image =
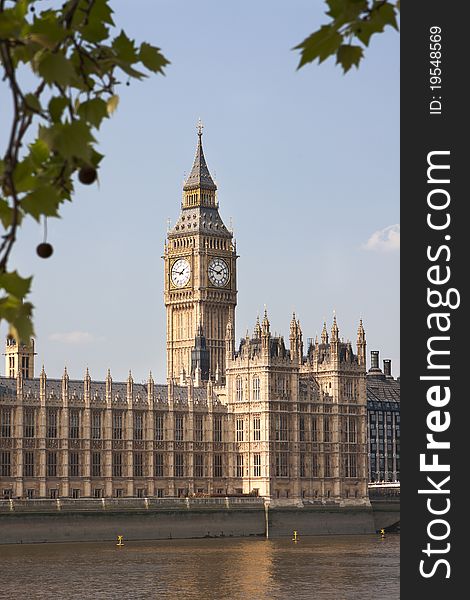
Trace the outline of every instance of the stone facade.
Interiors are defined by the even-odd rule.
[[[11,336],[7,343],[7,377],[0,379],[0,492],[6,497],[110,497],[251,494],[264,496],[279,504],[304,502],[343,505],[367,504],[366,342],[364,329],[360,321],[355,347],[341,338],[335,317],[329,334],[324,323],[320,341],[309,342],[305,355],[300,322],[292,316],[288,348],[282,336],[272,335],[267,313],[235,348],[236,250],[232,232],[221,222],[215,188],[203,155],[200,126],[195,162],[184,187],[180,218],[168,234],[164,252],[165,303],[167,318],[167,384],[155,384],[150,374],[146,384],[135,384],[130,373],[127,382],[114,383],[109,372],[104,382],[93,382],[87,370],[83,381],[71,381],[65,369],[62,379],[49,380],[43,369],[38,379],[31,371],[19,367],[34,359],[34,343],[18,345]]]

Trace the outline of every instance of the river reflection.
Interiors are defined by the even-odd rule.
[[[0,546],[0,583],[3,597],[15,599],[121,599],[140,598],[239,600],[246,599],[275,600],[288,598],[330,600],[369,599],[394,600],[399,598],[399,536],[390,534],[383,540],[378,536],[343,536],[305,537],[295,544],[289,539],[235,539],[175,540],[148,542],[128,542],[120,549],[113,543],[10,545]]]

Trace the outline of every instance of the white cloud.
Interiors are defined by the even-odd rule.
[[[86,344],[103,340],[103,338],[94,336],[94,335],[88,332],[82,331],[70,331],[72,332],[58,333],[53,333],[48,336],[49,341],[62,343],[75,345],[78,344]]]
[[[400,224],[396,224],[384,228],[384,229],[376,231],[372,234],[366,243],[362,245],[363,249],[371,251],[386,252],[398,251],[400,248]]]

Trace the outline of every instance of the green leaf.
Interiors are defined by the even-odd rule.
[[[137,58],[135,45],[133,40],[129,39],[122,29],[120,33],[112,42],[112,47],[115,52],[117,57],[121,60],[128,63],[132,63],[136,62]]]
[[[13,210],[5,199],[0,199],[0,220],[2,223],[5,230],[11,225],[13,216]]]
[[[13,180],[17,193],[29,191],[35,187],[35,180],[34,175],[35,169],[34,164],[31,158],[28,156],[17,164],[13,172]]]
[[[62,86],[66,86],[75,74],[73,66],[62,53],[46,53],[39,63],[38,67],[38,71],[41,77],[49,84],[56,83]]]
[[[46,10],[35,16],[33,22],[29,28],[29,38],[36,42],[42,46],[51,50],[55,48],[67,35],[67,31],[61,24],[57,17],[56,11],[50,10]]]
[[[17,298],[22,298],[29,293],[31,285],[32,277],[26,278],[21,277],[16,271],[12,272],[6,272],[0,274],[0,288],[2,288],[9,294]]]
[[[55,123],[60,121],[62,114],[64,110],[68,104],[68,99],[62,96],[52,97],[48,106],[49,113],[53,122]]]
[[[24,22],[23,19],[16,14],[14,9],[4,9],[1,14],[0,25],[0,39],[4,40],[14,38],[19,38],[21,33],[22,27]]]
[[[109,35],[109,29],[103,22],[98,19],[89,19],[87,23],[83,26],[80,29],[83,39],[94,44],[95,44],[107,39]]]
[[[94,127],[99,128],[103,119],[108,117],[107,103],[100,98],[95,98],[81,104],[78,108],[78,113],[80,117],[93,125]]]
[[[49,149],[47,145],[43,140],[38,139],[29,146],[31,159],[36,167],[40,167],[50,156]]]
[[[35,94],[31,93],[29,93],[24,96],[25,104],[26,108],[31,111],[33,112],[37,112],[37,113],[41,112],[41,106],[40,102],[38,98]]]
[[[109,115],[113,114],[117,108],[119,103],[119,95],[115,94],[109,98],[107,102],[107,111]]]
[[[341,45],[337,53],[337,64],[341,64],[345,73],[354,65],[358,68],[360,60],[363,56],[363,50],[360,46],[346,45]]]
[[[21,341],[29,340],[34,335],[34,331],[32,321],[32,317],[33,305],[29,302],[22,302],[22,300],[10,295],[0,298],[0,322],[3,318],[11,325],[11,332],[14,337]]]
[[[39,127],[39,137],[46,142],[50,150],[58,152],[64,160],[78,158],[88,162],[90,157],[91,149],[90,144],[95,141],[90,132],[90,126],[82,120],[78,120],[71,123],[58,123],[49,128]]]
[[[398,30],[398,25],[396,19],[396,11],[394,6],[387,2],[383,4],[379,5],[376,11],[378,14],[380,19],[384,26],[389,25],[393,27],[394,29]]]
[[[39,187],[25,197],[21,202],[21,206],[24,212],[32,216],[35,220],[39,222],[42,215],[54,217],[58,217],[58,208],[62,201],[57,189],[50,185],[46,184]]]
[[[114,27],[114,22],[112,18],[113,10],[109,6],[109,0],[94,0],[93,6],[90,13],[91,17],[95,18],[99,21],[106,23]]]
[[[159,72],[163,73],[163,67],[170,63],[161,53],[160,49],[145,42],[141,44],[139,54],[139,59],[144,65],[148,69],[153,72]]]
[[[341,35],[330,25],[324,25],[317,31],[307,38],[300,44],[293,49],[301,49],[301,59],[297,68],[299,69],[305,64],[313,61],[318,58],[320,63],[330,56],[336,53],[343,39]]]
[[[325,13],[333,18],[337,27],[346,23],[350,23],[358,18],[360,14],[368,9],[368,4],[367,0],[326,0],[330,10]]]
[[[148,76],[144,73],[135,69],[132,67],[126,62],[119,59],[115,59],[115,64],[127,74],[132,77],[136,79],[140,80],[147,77]]]

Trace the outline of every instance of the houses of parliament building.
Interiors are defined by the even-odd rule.
[[[6,372],[0,379],[0,493],[3,498],[167,497],[193,495],[259,495],[280,503],[308,501],[342,505],[368,504],[366,338],[360,321],[354,343],[341,339],[336,318],[328,329],[325,323],[320,337],[304,347],[301,323],[293,314],[288,339],[272,334],[268,314],[257,320],[252,333],[235,342],[237,291],[237,251],[232,234],[220,217],[215,184],[208,169],[202,148],[202,130],[200,126],[194,166],[184,184],[180,217],[168,234],[164,249],[164,301],[166,309],[167,383],[158,385],[150,374],[145,384],[134,383],[131,373],[125,382],[114,382],[109,370],[104,381],[93,381],[87,371],[82,381],[71,380],[65,369],[60,379],[48,379],[44,369],[35,377],[33,340],[25,344],[9,335],[5,346]]]

